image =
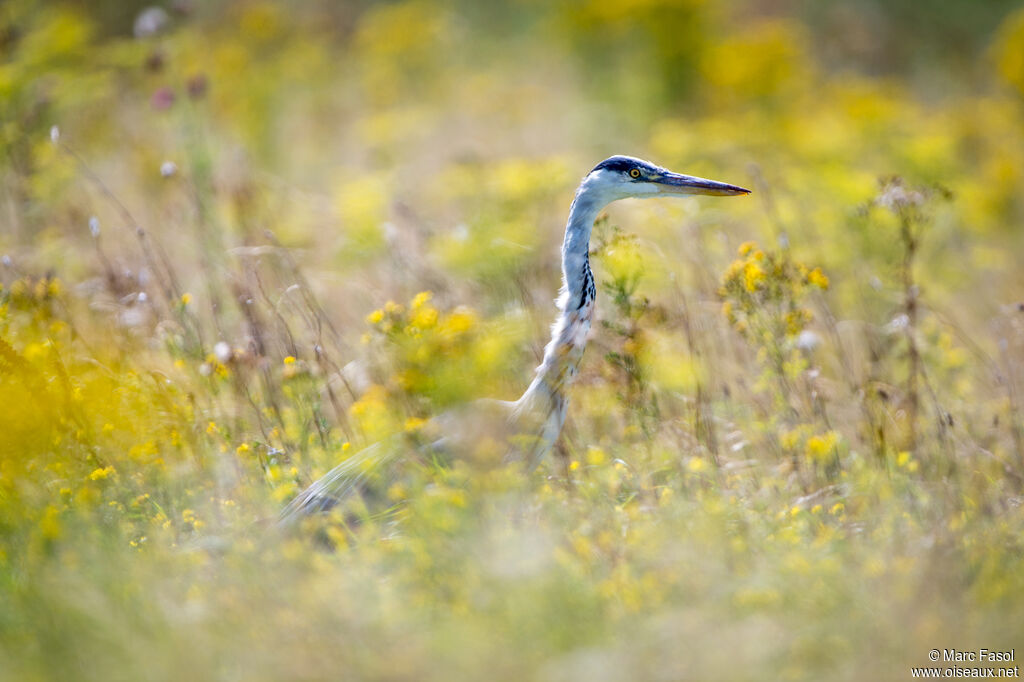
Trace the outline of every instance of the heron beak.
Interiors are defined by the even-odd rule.
[[[651,180],[660,187],[661,194],[689,195],[733,196],[750,194],[750,190],[738,186],[697,177],[678,174],[667,171]]]

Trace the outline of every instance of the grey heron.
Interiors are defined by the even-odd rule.
[[[732,196],[749,194],[749,190],[730,184],[672,172],[641,159],[618,155],[602,161],[582,179],[571,205],[562,246],[562,286],[557,301],[558,314],[542,359],[528,388],[517,401],[481,400],[433,418],[428,429],[428,451],[456,457],[479,458],[481,450],[500,452],[498,460],[523,462],[532,470],[554,446],[565,422],[568,406],[568,389],[577,373],[593,318],[597,290],[589,261],[591,229],[600,211],[611,202],[626,198],[699,195]],[[285,523],[314,512],[330,509],[363,486],[371,470],[399,458],[401,448],[378,443],[344,461],[297,496],[281,513]]]

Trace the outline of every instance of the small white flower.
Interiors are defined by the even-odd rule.
[[[924,201],[924,196],[919,192],[907,189],[896,181],[888,185],[879,197],[879,203],[893,211],[898,211],[902,208],[908,206],[916,206],[921,205]]]
[[[223,341],[221,341],[214,345],[214,354],[218,361],[222,363],[222,364],[228,362],[231,358],[232,352],[229,344]]]
[[[148,295],[144,292],[139,292],[137,297],[137,301],[141,303],[145,303],[148,299]]]
[[[91,216],[89,219],[88,224],[90,232],[93,238],[97,238],[100,233],[100,222],[96,216]]]
[[[809,351],[813,351],[820,345],[821,341],[820,337],[814,332],[810,330],[802,330],[799,334],[796,340],[796,345],[800,350]]]
[[[0,259],[0,263],[7,267],[11,266],[13,262],[9,255],[5,254]]]
[[[50,129],[49,136],[50,134],[50,139],[53,144],[58,144],[60,137],[60,131],[58,125],[53,125]]]
[[[173,161],[167,160],[162,163],[160,167],[160,173],[162,177],[167,178],[171,177],[177,173],[178,167]]]
[[[213,371],[212,366],[208,363],[204,363],[200,366],[199,371],[200,375],[206,377],[211,375]]]
[[[156,34],[165,28],[169,21],[169,17],[166,11],[159,7],[155,6],[145,8],[136,17],[133,27],[133,33],[136,38],[145,38]]]
[[[907,328],[910,322],[908,314],[900,314],[893,318],[887,326],[886,324],[886,331],[891,334],[901,332]]]

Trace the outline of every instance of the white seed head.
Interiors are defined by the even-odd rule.
[[[222,363],[226,363],[232,358],[232,353],[230,345],[223,341],[221,341],[214,345],[214,354],[218,361]]]
[[[820,345],[821,341],[820,337],[814,331],[808,330],[802,330],[799,334],[796,340],[796,346],[801,350],[807,351],[809,352],[814,350]]]
[[[909,190],[899,183],[893,182],[887,186],[878,199],[879,203],[893,211],[898,211],[907,206],[918,206],[924,203],[924,196],[919,192],[913,190]]]
[[[144,9],[138,14],[134,22],[133,29],[134,36],[139,39],[148,37],[157,34],[167,26],[169,19],[167,12],[160,7],[152,6]]]
[[[100,222],[96,216],[91,216],[89,219],[88,224],[90,232],[93,238],[97,238],[100,233]]]
[[[49,134],[51,142],[54,144],[58,144],[60,137],[60,131],[57,125],[51,126]]]
[[[163,178],[167,178],[171,177],[177,173],[178,167],[173,161],[167,160],[162,163],[160,167],[160,173]]]

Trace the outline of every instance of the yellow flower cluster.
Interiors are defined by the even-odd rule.
[[[817,266],[813,269],[792,260],[788,251],[764,252],[753,242],[745,242],[738,249],[739,258],[732,263],[723,274],[719,294],[723,300],[722,313],[737,330],[750,335],[752,326],[793,338],[806,328],[812,319],[811,311],[800,304],[810,288],[825,290],[829,288],[829,279]]]
[[[806,446],[807,456],[814,461],[822,462],[833,455],[839,441],[839,435],[834,431],[829,431],[826,433],[813,436],[808,439]]]
[[[96,481],[105,480],[116,475],[116,469],[112,466],[108,466],[106,467],[98,468],[91,472],[88,477],[90,481]]]

